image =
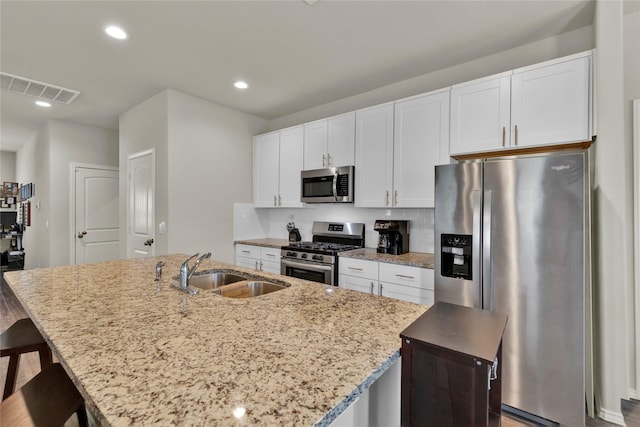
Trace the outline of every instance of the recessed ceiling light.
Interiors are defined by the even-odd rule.
[[[248,88],[248,84],[246,82],[242,81],[238,81],[234,83],[234,86],[239,89],[246,89]]]
[[[35,104],[41,107],[51,107],[51,104],[47,102],[43,101],[36,101]]]
[[[105,32],[110,36],[114,38],[122,40],[122,39],[126,39],[128,38],[128,34],[121,28],[117,26],[109,26],[105,28]]]

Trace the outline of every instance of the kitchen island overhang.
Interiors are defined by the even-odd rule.
[[[158,424],[274,425],[328,425],[399,358],[400,333],[429,307],[262,272],[259,276],[288,283],[288,288],[254,298],[232,299],[206,292],[190,297],[169,286],[186,255],[165,256],[7,273],[5,279],[49,343],[82,393],[98,422],[103,425]],[[201,270],[232,270],[256,276],[253,270],[214,261],[203,261]],[[155,283],[154,267],[159,260],[166,262],[164,279]]]

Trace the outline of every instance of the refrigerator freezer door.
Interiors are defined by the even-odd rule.
[[[585,277],[585,196],[586,168],[584,154],[564,154],[535,157],[487,160],[484,169],[484,190],[491,193],[491,278],[493,286],[492,311],[506,313],[509,318],[503,341],[503,362],[502,397],[505,404],[565,425],[584,425],[585,409],[584,361],[585,331],[584,319]]]
[[[443,301],[460,305],[481,308],[481,294],[482,296],[480,261],[480,246],[482,171],[482,162],[477,162],[436,166],[435,179],[435,275],[435,290],[434,295],[435,301]],[[448,260],[454,262],[464,262],[462,255],[468,255],[468,240],[471,240],[471,251],[472,267],[470,280],[457,277],[449,277],[442,274],[453,269],[442,267]],[[458,247],[454,244],[443,243],[443,239],[453,239],[460,235]],[[450,257],[451,251],[460,250],[457,257]],[[446,252],[443,258],[443,248]]]

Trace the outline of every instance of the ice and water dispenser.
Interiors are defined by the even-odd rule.
[[[468,280],[472,280],[472,235],[448,234],[441,234],[441,275],[443,276]]]

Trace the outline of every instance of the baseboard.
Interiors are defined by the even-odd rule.
[[[612,411],[602,408],[600,408],[598,412],[598,417],[610,423],[621,426],[626,426],[622,412],[616,412]]]

